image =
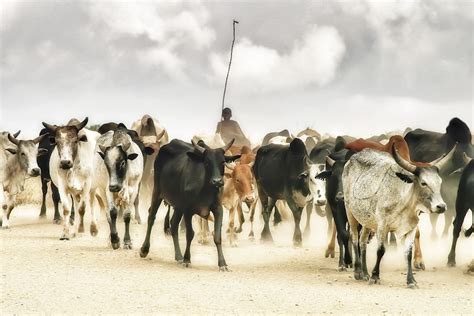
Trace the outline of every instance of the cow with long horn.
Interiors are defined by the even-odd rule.
[[[95,150],[96,142],[100,134],[85,128],[89,119],[87,117],[81,122],[72,119],[66,126],[58,126],[49,124],[43,122],[44,127],[48,129],[51,142],[56,145],[51,155],[49,166],[51,178],[52,182],[57,186],[63,208],[64,221],[63,222],[63,232],[60,238],[62,240],[69,240],[69,238],[84,232],[84,215],[87,208],[91,209],[92,215],[90,230],[91,236],[96,236],[98,232],[97,220],[92,205],[91,189],[93,179]],[[76,224],[70,222],[72,204],[71,195],[74,201],[74,205],[80,216],[75,216]]]
[[[214,241],[216,245],[218,254],[218,266],[221,271],[228,271],[227,265],[222,251],[221,234],[223,211],[221,200],[224,183],[224,170],[225,164],[230,163],[240,158],[240,155],[228,156],[224,154],[232,145],[233,141],[221,148],[213,149],[199,145],[192,140],[191,144],[176,139],[161,148],[155,161],[154,187],[151,205],[149,211],[147,231],[146,237],[140,252],[141,257],[146,257],[149,253],[151,232],[159,206],[163,200],[173,207],[174,211],[171,221],[171,232],[173,239],[175,251],[175,260],[183,263],[187,267],[191,262],[190,247],[194,234],[192,223],[192,218],[195,214],[207,219],[212,212],[214,219]],[[186,249],[183,257],[179,244],[178,235],[179,222],[184,215],[186,230]]]
[[[412,272],[412,252],[414,240],[419,219],[418,215],[420,210],[432,213],[443,213],[446,209],[446,205],[440,193],[441,183],[440,174],[452,158],[455,148],[445,156],[426,167],[418,167],[402,157],[395,148],[391,148],[393,157],[388,153],[367,149],[353,155],[345,166],[343,173],[343,186],[346,210],[352,236],[355,262],[354,276],[358,280],[362,279],[369,280],[366,259],[366,251],[368,239],[370,232],[375,232],[377,240],[377,258],[375,266],[370,277],[370,284],[380,283],[380,263],[385,251],[386,238],[389,232],[394,232],[399,240],[405,239],[406,257],[408,266],[407,279],[407,286],[414,289],[417,285]],[[360,241],[358,227],[359,223],[361,226]]]
[[[1,150],[0,156],[5,157],[1,159],[0,172],[0,204],[2,208],[2,218],[0,225],[3,228],[9,228],[9,218],[14,207],[17,194],[23,191],[24,182],[27,177],[36,177],[40,175],[40,169],[37,163],[37,156],[46,154],[46,150],[38,149],[38,144],[45,136],[40,136],[32,140],[19,140],[15,137],[19,136],[19,131],[13,135],[6,133],[6,140],[4,139],[5,133],[2,133],[0,150]]]

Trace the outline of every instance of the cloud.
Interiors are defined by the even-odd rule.
[[[241,92],[265,93],[275,91],[305,88],[309,86],[324,86],[330,83],[335,77],[339,66],[343,58],[346,49],[343,39],[334,27],[312,25],[300,40],[296,41],[288,54],[281,53],[275,49],[255,44],[245,37],[235,45],[231,75],[232,89],[237,89]],[[210,79],[220,83],[227,72],[229,53],[223,54],[212,53],[209,59],[214,76]]]

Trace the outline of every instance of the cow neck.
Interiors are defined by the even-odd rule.
[[[414,214],[418,219],[417,206],[421,204],[417,201],[415,191],[415,184],[412,184],[408,192],[408,194],[410,197],[403,207],[403,210],[408,209],[410,210],[410,215],[412,215]]]

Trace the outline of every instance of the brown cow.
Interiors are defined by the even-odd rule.
[[[388,144],[383,145],[379,143],[368,140],[360,139],[360,138],[346,145],[345,148],[354,152],[359,152],[364,149],[369,148],[380,151],[386,152],[392,154],[392,145],[396,149],[400,156],[418,167],[428,167],[431,165],[428,163],[416,162],[411,161],[409,149],[408,145],[403,137],[399,135],[395,135],[390,137]],[[418,227],[417,229],[415,239],[414,268],[425,270],[424,262],[422,256],[420,240],[420,232]]]
[[[246,203],[250,210],[255,201],[254,179],[252,171],[253,162],[247,164],[237,163],[234,165],[228,166],[232,173],[225,173],[225,179],[224,190],[222,198],[222,205],[229,210],[229,226],[227,231],[230,244],[233,247],[237,246],[236,239],[237,235],[235,234],[242,232],[242,226],[245,220],[242,209],[242,203]],[[239,222],[239,226],[234,228],[235,211],[237,211]]]

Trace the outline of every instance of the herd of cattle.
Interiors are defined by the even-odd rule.
[[[451,119],[444,134],[420,129],[359,139],[348,136],[323,136],[309,128],[294,136],[286,130],[267,134],[260,145],[253,149],[224,143],[219,134],[208,136],[195,136],[190,143],[175,139],[170,142],[166,130],[147,114],[129,129],[124,124],[110,123],[101,125],[96,131],[86,128],[88,118],[80,122],[74,118],[62,127],[45,123],[39,137],[32,140],[18,140],[19,133],[0,132],[0,204],[3,210],[1,227],[8,228],[10,215],[16,204],[16,196],[22,191],[26,178],[41,176],[43,199],[40,216],[46,216],[46,198],[50,182],[54,207],[54,222],[64,225],[60,240],[67,240],[84,231],[84,214],[90,214],[90,234],[95,237],[98,232],[98,215],[105,212],[110,228],[110,242],[114,250],[120,247],[120,238],[117,231],[117,218],[122,216],[125,226],[123,248],[132,249],[129,230],[132,213],[137,222],[141,223],[139,203],[149,206],[146,237],[140,250],[140,257],[146,257],[150,248],[150,237],[158,209],[163,201],[169,207],[163,230],[173,238],[176,260],[187,266],[191,263],[190,246],[194,236],[192,215],[199,214],[199,241],[205,241],[209,234],[208,221],[214,222],[213,236],[218,254],[218,266],[222,272],[228,269],[222,250],[221,233],[225,207],[229,212],[227,235],[233,247],[245,221],[244,209],[250,213],[250,238],[254,238],[253,224],[257,205],[261,205],[263,221],[262,241],[272,242],[270,222],[272,213],[274,225],[291,213],[294,220],[293,244],[300,247],[304,238],[310,234],[310,219],[313,210],[328,219],[330,235],[326,256],[334,257],[336,236],[339,247],[339,271],[353,266],[355,279],[378,283],[380,279],[379,267],[388,242],[405,241],[407,265],[407,286],[417,287],[411,268],[424,269],[418,225],[420,212],[430,212],[434,233],[438,214],[445,213],[445,235],[455,214],[452,245],[447,264],[454,267],[456,245],[466,213],[474,208],[474,148],[470,128],[458,118]],[[375,267],[370,275],[367,268],[366,255],[367,244],[374,235],[377,243],[377,258]],[[186,248],[183,257],[178,238],[182,218],[185,226]],[[303,208],[307,214],[304,233],[299,229]],[[473,230],[472,226],[464,234],[469,237]],[[59,202],[63,210],[62,217],[59,211]],[[237,214],[238,226],[234,223]]]

